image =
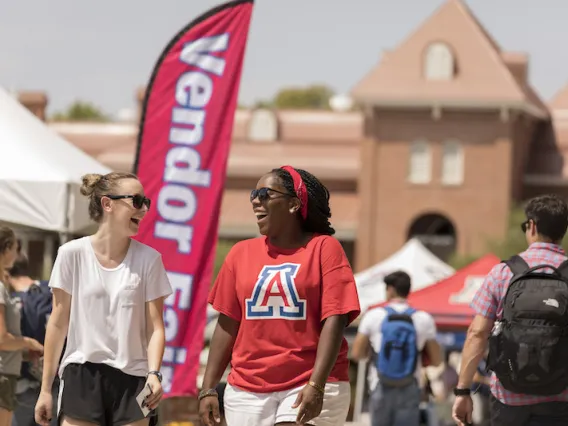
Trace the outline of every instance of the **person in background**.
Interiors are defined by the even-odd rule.
[[[403,271],[396,271],[383,278],[386,286],[387,306],[377,307],[367,311],[361,320],[352,350],[352,356],[358,360],[371,359],[369,374],[370,401],[372,426],[418,426],[420,419],[420,405],[422,393],[420,389],[422,352],[424,351],[431,366],[438,366],[442,361],[442,351],[436,339],[436,327],[433,317],[428,313],[412,309],[406,300],[411,290],[411,280],[409,275]],[[399,336],[405,336],[405,340],[399,341]]]
[[[163,394],[160,369],[165,346],[165,331],[163,315],[164,299],[173,292],[159,252],[133,239],[151,204],[136,176],[128,173],[113,172],[105,175],[89,174],[84,176],[81,193],[89,198],[89,217],[99,225],[96,234],[68,242],[59,248],[49,283],[53,293],[53,309],[47,325],[42,385],[35,411],[35,421],[43,426],[47,426],[53,417],[52,385],[59,366],[61,385],[59,408],[56,417],[62,426],[75,426],[91,424],[147,426],[149,422],[135,398],[147,387],[152,391],[142,402],[150,410],[156,409]],[[60,358],[66,337],[66,349],[60,364]]]
[[[21,312],[21,331],[24,336],[34,338],[43,344],[48,317],[51,312],[52,297],[46,282],[33,279],[30,275],[28,257],[20,251],[12,267],[9,271],[9,280],[12,291],[11,296],[19,301],[22,307]],[[35,404],[39,396],[41,381],[41,358],[28,357],[22,364],[21,374],[17,382],[16,395],[18,403],[12,421],[12,426],[35,426],[34,411]],[[58,383],[55,383],[52,395],[58,396]],[[51,426],[56,426],[57,422],[53,418]],[[25,306],[28,302],[31,306]]]
[[[21,307],[19,301],[12,298],[8,271],[12,267],[17,256],[18,244],[13,230],[5,226],[0,226],[0,276],[4,278],[0,285],[0,426],[10,426],[12,418],[17,405],[16,394],[16,385],[21,372],[23,357],[23,352],[28,352],[41,354],[44,348],[37,340],[21,335]]]
[[[220,314],[212,340],[200,400],[200,415],[204,425],[211,426],[220,422],[219,405],[216,388],[229,362],[232,366],[224,396],[226,421],[228,426],[263,426],[309,424],[320,426],[343,426],[348,414],[350,399],[348,348],[343,333],[348,324],[358,316],[360,309],[353,273],[340,242],[331,236],[335,233],[329,222],[331,215],[328,190],[316,177],[305,171],[286,166],[263,175],[251,192],[250,200],[262,237],[241,241],[234,246],[227,256],[210,294],[209,301]]]
[[[520,225],[529,246],[527,250],[505,262],[500,263],[492,268],[474,298],[471,305],[476,314],[469,328],[463,350],[458,385],[454,391],[456,396],[453,408],[453,420],[460,426],[472,423],[473,407],[471,389],[475,375],[487,349],[488,340],[497,343],[498,347],[490,347],[488,361],[492,371],[490,405],[491,426],[568,425],[568,372],[566,368],[567,343],[565,338],[568,289],[566,276],[567,256],[561,245],[568,227],[568,206],[564,200],[555,195],[543,195],[530,200],[525,207],[526,220]],[[539,388],[539,394],[511,390],[529,385],[535,389]],[[538,265],[539,276],[533,278],[527,271]],[[505,303],[507,294],[514,295],[516,303]],[[503,328],[503,320],[514,317],[516,321],[510,321]],[[508,372],[497,376],[495,369]],[[560,382],[550,381],[553,376]],[[551,393],[557,386],[560,390]],[[514,293],[507,291],[515,287]],[[523,315],[516,316],[520,310]],[[521,291],[519,284],[524,286]]]

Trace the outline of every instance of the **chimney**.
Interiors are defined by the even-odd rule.
[[[48,100],[48,98],[45,92],[31,91],[24,91],[18,93],[18,99],[20,103],[24,106],[41,120],[44,121],[46,120],[46,111]]]
[[[137,122],[140,123],[142,113],[143,105],[146,93],[146,86],[139,87],[136,93],[137,109]]]
[[[522,88],[528,84],[528,57],[525,53],[511,52],[502,52],[502,58],[505,64],[517,82]]]

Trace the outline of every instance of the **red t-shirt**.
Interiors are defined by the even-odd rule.
[[[285,250],[270,245],[266,237],[251,239],[239,242],[229,252],[209,296],[209,303],[219,312],[241,323],[231,357],[231,370],[228,381],[231,385],[250,392],[276,392],[290,389],[307,384],[312,373],[323,320],[334,315],[348,314],[350,323],[360,314],[360,308],[353,273],[340,243],[331,236],[318,235],[313,237],[307,245],[298,249]],[[349,381],[348,373],[347,342],[343,339],[336,363],[328,379],[329,382]]]

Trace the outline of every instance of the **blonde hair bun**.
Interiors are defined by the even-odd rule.
[[[82,195],[90,197],[95,190],[96,185],[100,182],[104,175],[98,174],[87,174],[82,177],[82,185],[80,191]]]

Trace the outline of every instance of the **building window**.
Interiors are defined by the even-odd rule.
[[[425,184],[430,183],[431,179],[432,156],[430,147],[427,141],[421,141],[417,141],[411,144],[410,149],[409,174],[408,178],[409,182],[416,184]]]
[[[454,77],[455,65],[454,55],[447,44],[437,42],[429,45],[426,50],[424,68],[424,75],[427,80],[450,80]]]
[[[248,138],[250,141],[261,142],[273,142],[278,140],[278,119],[276,115],[273,111],[266,109],[258,109],[252,112],[248,132]]]
[[[464,177],[464,157],[462,144],[457,141],[448,141],[443,144],[442,163],[442,183],[446,185],[459,185],[463,183]]]

